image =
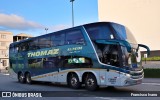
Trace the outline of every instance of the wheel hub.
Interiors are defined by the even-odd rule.
[[[77,80],[74,76],[71,80],[71,84],[74,86],[77,85]]]
[[[22,83],[23,78],[22,74],[21,76],[20,74],[20,80]]]
[[[29,84],[30,81],[28,77],[27,76],[27,81]]]
[[[89,86],[93,86],[94,84],[94,80],[92,79],[88,79],[87,84]]]

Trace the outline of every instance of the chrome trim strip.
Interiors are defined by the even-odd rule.
[[[130,71],[130,74],[138,73],[142,73],[143,72],[143,68],[141,71]]]
[[[138,78],[144,77],[144,72],[142,75],[136,76],[131,76],[131,78],[136,79],[140,79]]]
[[[130,80],[137,81],[137,80],[141,80],[145,77],[143,75],[143,77],[136,79],[131,78]]]

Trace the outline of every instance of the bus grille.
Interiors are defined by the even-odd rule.
[[[143,78],[144,76],[144,74],[143,69],[140,71],[132,71],[130,72],[131,78],[136,79]]]

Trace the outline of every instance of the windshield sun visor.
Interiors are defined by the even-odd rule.
[[[123,40],[97,40],[94,42],[104,44],[113,44],[122,45],[126,47],[128,52],[131,53],[131,46],[127,41]]]

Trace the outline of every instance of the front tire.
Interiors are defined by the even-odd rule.
[[[79,89],[81,85],[80,81],[79,83],[79,80],[78,76],[75,74],[71,74],[69,77],[68,84],[71,88],[75,89]]]
[[[98,87],[96,77],[92,74],[88,74],[86,77],[85,82],[85,86],[87,90],[93,91],[97,89]]]
[[[18,82],[23,83],[25,83],[25,79],[23,74],[21,73],[19,73],[18,76]]]
[[[31,84],[32,82],[30,73],[27,73],[26,76],[26,82],[27,84]]]

